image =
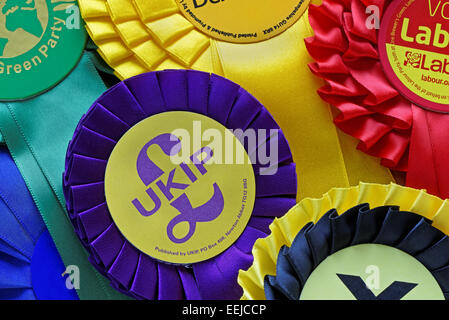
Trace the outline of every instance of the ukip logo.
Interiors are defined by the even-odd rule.
[[[245,229],[253,211],[256,194],[254,168],[243,144],[232,134],[228,134],[225,127],[211,118],[196,113],[180,111],[170,111],[149,117],[136,124],[123,135],[113,149],[106,165],[104,185],[107,207],[115,224],[126,239],[138,249],[155,259],[176,264],[189,264],[207,260],[220,254],[235,242]],[[231,153],[238,159],[243,156],[244,162],[223,163],[223,158]],[[200,135],[198,137],[194,124],[201,121]],[[220,134],[211,138],[204,135],[211,130]],[[222,150],[227,138],[228,147]]]
[[[192,170],[185,161],[180,164],[169,172],[167,182],[164,182],[162,178],[166,172],[159,167],[148,157],[148,149],[154,145],[158,146],[167,157],[178,155],[181,149],[181,141],[178,137],[171,134],[160,134],[148,142],[141,150],[138,156],[136,165],[138,174],[143,184],[147,187],[146,193],[151,200],[154,206],[151,210],[146,209],[139,198],[132,199],[132,203],[135,208],[142,216],[147,217],[158,214],[162,206],[162,201],[168,201],[172,207],[180,213],[169,222],[166,229],[168,238],[174,243],[180,244],[189,241],[195,234],[197,223],[203,223],[212,221],[216,219],[222,214],[224,207],[224,198],[221,190],[216,182],[211,186],[214,192],[211,198],[199,206],[194,208],[187,194],[185,193],[175,199],[172,190],[184,190],[194,183],[198,183],[200,177],[208,174],[205,164],[211,160],[213,156],[213,150],[208,147],[204,147],[192,154],[189,160],[195,165],[196,171]],[[178,225],[185,222],[190,226],[187,233],[184,237],[177,237],[174,233],[174,228]],[[190,182],[190,184],[175,182],[174,179],[176,172],[181,172]],[[162,199],[156,194],[155,189],[158,189],[163,195]]]

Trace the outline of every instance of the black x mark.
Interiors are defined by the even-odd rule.
[[[400,300],[413,289],[419,284],[397,281],[393,282],[392,284],[377,296],[368,288],[362,278],[358,276],[347,275],[341,274],[336,274],[340,279],[351,292],[357,300]]]

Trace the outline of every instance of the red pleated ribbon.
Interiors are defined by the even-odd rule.
[[[402,96],[388,80],[381,66],[377,40],[378,30],[366,28],[366,8],[371,5],[379,6],[381,18],[391,0],[324,0],[322,6],[311,6],[309,10],[310,23],[316,35],[306,40],[306,45],[315,62],[310,64],[311,72],[325,80],[325,85],[317,91],[324,100],[338,109],[339,113],[333,121],[341,130],[359,140],[358,149],[370,155],[381,158],[381,163],[390,169],[407,173],[406,185],[411,187],[427,189],[429,193],[445,198],[449,198],[449,115],[430,111],[418,107]]]

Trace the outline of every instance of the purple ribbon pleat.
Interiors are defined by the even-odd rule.
[[[236,84],[216,75],[196,71],[172,70],[143,74],[120,83],[102,95],[82,118],[69,145],[64,176],[64,191],[70,218],[80,239],[91,255],[89,260],[103,275],[109,278],[113,287],[122,292],[139,299],[239,299],[243,292],[237,283],[238,270],[249,268],[253,260],[251,252],[255,240],[268,235],[270,222],[286,213],[295,203],[297,189],[295,168],[289,146],[281,130],[277,136],[269,136],[258,144],[270,151],[270,139],[277,139],[279,151],[278,169],[275,175],[260,175],[260,169],[267,165],[258,162],[253,165],[256,178],[256,199],[253,214],[246,229],[237,241],[223,253],[211,259],[187,267],[170,265],[155,260],[136,249],[122,235],[113,222],[107,207],[104,192],[104,176],[107,161],[114,147],[127,130],[140,121],[153,115],[169,111],[190,111],[211,117],[230,129],[280,129],[266,109],[252,96]],[[258,151],[246,149],[249,155]]]

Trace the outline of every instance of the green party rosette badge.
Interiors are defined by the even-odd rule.
[[[22,100],[39,94],[51,88],[65,78],[75,66],[79,60],[85,44],[86,36],[75,0],[0,0],[0,100]]]

